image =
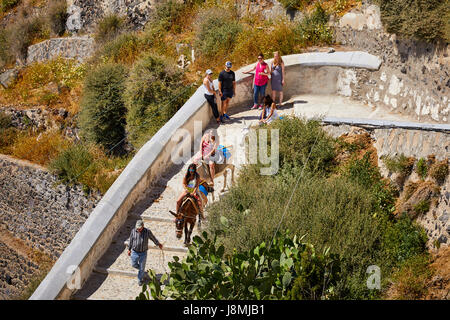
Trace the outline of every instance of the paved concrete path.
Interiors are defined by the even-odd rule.
[[[125,224],[115,236],[113,241],[107,251],[98,263],[94,271],[82,289],[74,295],[73,299],[135,299],[142,289],[137,283],[137,270],[132,268],[124,242],[128,237],[138,218],[142,218],[145,222],[146,227],[150,228],[155,235],[164,246],[164,251],[158,250],[151,241],[146,265],[147,269],[153,269],[158,275],[169,271],[167,264],[175,256],[182,258],[186,255],[187,250],[183,245],[184,238],[176,240],[173,216],[169,214],[169,210],[175,211],[177,198],[181,191],[181,181],[192,159],[186,165],[173,165],[153,189],[152,193],[140,207],[131,212]],[[407,117],[393,114],[381,109],[373,109],[367,106],[349,99],[337,96],[324,96],[303,95],[292,98],[279,109],[280,116],[295,115],[313,119],[319,115],[337,117],[354,117],[372,119],[386,119],[398,121],[412,121]],[[232,110],[231,121],[221,125],[217,130],[220,140],[226,134],[228,138],[242,139],[243,129],[258,122],[260,111],[256,110],[249,110],[249,106],[244,106]],[[215,178],[216,200],[223,194],[222,189],[224,181],[223,177]],[[216,124],[210,124],[209,128],[217,128]],[[226,141],[219,140],[221,144],[228,145]],[[194,235],[198,233],[198,225],[194,230]],[[235,177],[240,167],[238,164]],[[228,180],[229,185],[231,181],[230,174]]]

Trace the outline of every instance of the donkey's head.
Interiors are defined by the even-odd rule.
[[[184,215],[180,210],[178,214],[170,210],[169,211],[170,213],[175,216],[176,235],[177,239],[181,238],[183,232],[183,228],[185,223],[185,217]]]

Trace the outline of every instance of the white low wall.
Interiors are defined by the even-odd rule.
[[[69,299],[77,283],[66,285],[72,278],[72,270],[79,270],[75,281],[82,286],[91,273],[98,259],[105,253],[114,235],[120,228],[126,220],[128,213],[139,201],[143,199],[151,187],[170,166],[171,152],[178,143],[170,140],[178,129],[187,129],[193,138],[194,126],[194,121],[202,121],[202,130],[208,125],[212,117],[212,113],[203,95],[203,89],[199,88],[195,93],[184,105],[137,153],[107,192],[43,281],[31,297],[32,300],[51,299]],[[283,57],[286,68],[286,85],[284,89],[286,99],[295,94],[306,93],[338,93],[338,77],[341,67],[362,67],[373,70],[377,70],[381,63],[378,58],[363,52],[344,52],[342,53],[313,53],[292,55]],[[234,106],[252,102],[252,75],[242,74],[252,66],[247,66],[236,71],[237,88],[235,96],[230,104],[230,111]]]

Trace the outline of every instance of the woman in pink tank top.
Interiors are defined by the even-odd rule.
[[[265,96],[265,89],[266,89],[270,73],[270,68],[268,64],[264,61],[264,57],[261,52],[258,56],[258,61],[256,65],[250,70],[243,73],[250,73],[255,70],[254,85],[254,106],[250,109],[255,109],[257,108],[262,109],[262,103],[259,103],[260,99]]]

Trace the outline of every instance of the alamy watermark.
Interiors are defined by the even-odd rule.
[[[367,288],[372,290],[375,289],[381,290],[381,272],[380,267],[375,265],[372,265],[367,268],[366,273],[370,275],[369,276],[366,282]]]

